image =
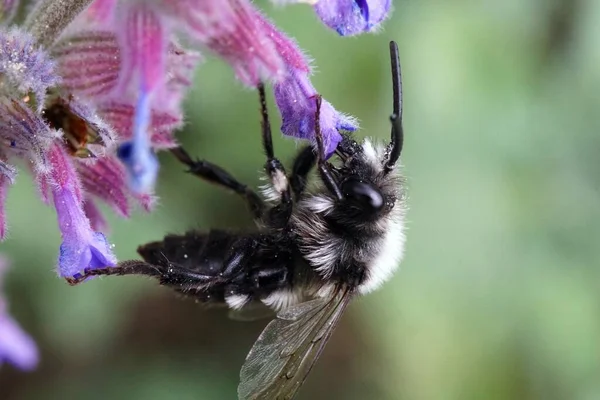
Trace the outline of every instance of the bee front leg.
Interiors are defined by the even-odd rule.
[[[290,182],[293,192],[297,200],[303,193],[307,183],[307,177],[310,172],[315,166],[317,162],[317,155],[312,146],[310,145],[304,148],[299,152],[294,160]]]
[[[269,211],[268,219],[271,224],[276,227],[285,227],[291,216],[293,204],[290,186],[286,172],[280,160],[275,157],[273,147],[271,129],[268,115],[264,85],[261,82],[258,86],[262,117],[262,123],[261,121],[263,146],[267,159],[265,166],[265,170],[271,182],[272,188],[279,199],[279,204]]]
[[[181,147],[171,149],[171,152],[178,160],[189,168],[188,172],[206,181],[216,184],[233,191],[241,196],[245,199],[252,214],[255,219],[261,219],[264,207],[261,198],[251,189],[246,185],[240,182],[224,169],[214,164],[204,160],[193,160],[185,150]]]

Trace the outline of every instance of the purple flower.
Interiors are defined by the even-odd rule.
[[[83,207],[82,193],[78,176],[65,150],[59,145],[55,145],[50,151],[50,161],[53,168],[49,177],[51,190],[63,241],[60,247],[60,253],[58,261],[58,272],[61,277],[76,277],[85,270],[116,265],[116,259],[108,242],[102,233],[93,231],[89,220],[86,216]]]
[[[23,331],[15,320],[10,317],[6,310],[2,310],[3,306],[0,300],[0,365],[5,361],[10,363],[23,370],[32,370],[37,366],[39,358],[37,348],[32,338]]]
[[[165,5],[175,18],[182,23],[185,31],[188,35],[228,62],[233,68],[240,80],[248,86],[256,86],[260,80],[279,76],[285,71],[285,67],[271,40],[265,34],[260,24],[260,15],[249,0],[207,0],[200,2],[193,0],[181,0],[172,2],[164,1]]]
[[[308,79],[306,73],[300,70],[292,70],[286,79],[275,84],[275,98],[282,116],[282,132],[286,135],[309,140],[314,139],[316,104],[315,96],[317,92]],[[355,120],[336,111],[329,102],[323,100],[320,111],[320,126],[324,141],[325,156],[329,157],[335,150],[341,139],[340,130],[354,131],[357,127]]]
[[[2,295],[0,287],[0,366],[5,362],[9,362],[18,368],[24,370],[32,370],[37,366],[39,357],[37,347],[35,343],[31,337],[21,329],[17,322],[8,314],[8,308],[7,303]],[[2,257],[0,257],[0,284],[2,281],[2,276],[7,268],[7,261]]]
[[[26,103],[19,99],[0,96],[0,137],[4,143],[9,144],[3,148],[9,160],[13,157],[23,158],[31,162],[35,170],[39,173],[44,174],[48,172],[50,168],[47,159],[47,151],[55,140],[60,137],[60,133],[48,126],[41,116],[32,111]]]
[[[391,0],[319,0],[314,6],[315,11],[324,24],[337,32],[340,36],[349,36],[377,30],[382,22],[388,15],[391,4]]]
[[[8,85],[14,93],[18,92],[26,96],[30,94],[34,94],[38,113],[42,110],[47,89],[57,84],[60,80],[59,76],[55,74],[55,62],[49,58],[48,54],[37,45],[33,37],[23,30],[14,27],[10,29],[0,28],[0,73],[3,78],[3,83]]]
[[[159,166],[155,152],[176,146],[175,132],[182,127],[184,119],[182,103],[191,86],[195,70],[202,60],[200,53],[187,46],[196,46],[225,60],[243,85],[255,88],[259,82],[272,83],[283,123],[281,129],[285,136],[314,141],[315,90],[311,83],[309,62],[297,44],[266,19],[250,0],[94,0],[38,0],[27,13],[23,27],[5,27],[19,5],[17,0],[0,0],[0,72],[3,90],[0,94],[0,240],[6,235],[6,215],[4,209],[5,194],[16,177],[15,160],[21,159],[34,176],[43,202],[54,206],[63,240],[58,265],[59,275],[72,278],[85,269],[114,264],[116,260],[103,234],[107,223],[97,206],[98,202],[107,203],[119,216],[130,217],[133,202],[149,212],[155,203],[153,191]],[[342,34],[353,34],[372,30],[388,15],[389,2],[369,0],[344,1],[278,0],[280,4],[298,2],[311,3],[324,22]],[[322,104],[320,123],[328,156],[332,154],[341,137],[340,131],[357,129],[355,120],[337,111],[325,99]]]
[[[282,79],[276,81],[274,87],[275,99],[282,117],[281,131],[285,135],[307,140],[315,140],[315,125],[316,103],[315,97],[318,93],[309,80],[310,68],[305,57],[295,43],[276,30],[274,26],[265,19],[261,19],[261,26],[271,39],[288,68]],[[357,121],[353,118],[337,112],[329,102],[323,99],[321,107],[320,126],[327,158],[334,152],[337,145],[341,140],[340,130],[353,131],[358,128]]]
[[[150,94],[145,91],[140,91],[134,121],[132,140],[124,143],[120,146],[117,155],[126,167],[130,186],[134,193],[152,193],[159,168],[158,161],[151,147],[151,142],[149,136],[149,128],[151,115],[150,102]]]

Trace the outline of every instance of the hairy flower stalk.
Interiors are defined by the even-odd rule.
[[[25,160],[35,177],[43,201],[56,209],[58,225],[63,239],[57,265],[59,275],[66,278],[75,277],[86,269],[112,265],[117,261],[103,233],[108,228],[97,203],[106,203],[120,216],[129,217],[136,204],[149,211],[154,203],[154,188],[158,172],[157,151],[177,146],[174,131],[182,127],[184,118],[182,103],[191,86],[195,70],[203,59],[200,52],[214,55],[225,60],[243,85],[255,87],[262,82],[271,83],[282,119],[281,132],[287,136],[314,142],[315,96],[319,93],[310,81],[311,69],[307,58],[297,44],[263,16],[251,0],[39,0],[22,26],[8,26],[18,6],[18,0],[0,0],[0,239],[5,239],[7,223],[4,201],[16,175],[14,159]],[[376,29],[388,14],[390,0],[342,0],[280,1],[275,3],[308,3],[326,25],[342,35],[352,35]],[[323,100],[320,120],[327,156],[334,152],[342,132],[357,129],[356,120],[339,112],[327,101]],[[182,41],[197,49],[183,47]]]
[[[26,19],[24,27],[36,40],[38,44],[44,47],[48,47],[61,35],[64,30],[93,0],[41,0]]]

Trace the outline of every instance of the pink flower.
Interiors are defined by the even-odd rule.
[[[159,167],[155,152],[176,146],[175,132],[182,127],[184,119],[182,103],[191,86],[196,68],[203,61],[200,53],[186,45],[197,47],[226,61],[242,84],[253,88],[262,82],[271,83],[282,118],[281,131],[285,136],[314,141],[315,96],[319,93],[310,80],[311,69],[307,59],[296,43],[267,20],[250,0],[60,0],[39,0],[29,11],[23,27],[6,27],[18,6],[18,0],[0,0],[0,72],[4,89],[0,97],[0,240],[6,236],[7,217],[4,210],[5,194],[17,175],[13,160],[23,159],[34,174],[43,202],[54,205],[62,238],[58,267],[60,276],[73,277],[86,269],[115,264],[116,260],[101,230],[106,229],[106,222],[96,205],[98,201],[108,204],[120,216],[129,218],[134,201],[149,211],[155,202],[154,189]],[[376,28],[388,13],[391,4],[385,0],[309,0],[325,24],[345,35],[370,31]],[[341,137],[340,131],[357,129],[355,120],[338,111],[323,99],[320,122],[328,155],[332,154]],[[177,40],[185,35],[186,48]]]

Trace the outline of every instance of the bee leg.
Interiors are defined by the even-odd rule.
[[[265,165],[265,170],[271,182],[273,188],[278,195],[280,200],[279,204],[271,209],[269,213],[268,219],[271,224],[278,227],[284,227],[287,223],[291,215],[293,203],[291,194],[290,185],[284,168],[282,164],[274,155],[270,123],[269,122],[264,85],[260,82],[258,87],[262,118],[261,122],[263,147],[268,160]]]
[[[224,187],[233,191],[245,198],[252,214],[255,219],[261,219],[264,207],[262,200],[254,191],[238,181],[230,174],[222,168],[205,160],[193,160],[185,150],[181,147],[171,148],[171,153],[182,163],[189,167],[189,173],[207,181]]]
[[[84,273],[77,275],[71,278],[65,278],[70,285],[75,285],[80,283],[93,276],[110,275],[129,275],[133,274],[151,276],[159,276],[161,273],[160,268],[142,261],[134,260],[130,261],[126,261],[119,263],[115,266],[111,267],[110,266],[94,269],[84,271]]]
[[[343,196],[342,192],[332,173],[330,164],[324,159],[324,147],[322,133],[320,129],[320,112],[322,101],[321,95],[316,95],[316,102],[315,125],[315,135],[318,151],[318,168],[321,179],[329,191],[336,196],[337,200],[342,200]]]
[[[310,172],[317,162],[317,155],[312,146],[307,146],[299,152],[294,161],[292,169],[292,174],[290,178],[290,183],[297,200],[301,196],[305,189],[307,182],[307,177]]]
[[[136,260],[122,262],[113,267],[107,267],[87,270],[83,273],[71,278],[65,278],[70,285],[76,285],[93,276],[104,276],[115,275],[119,276],[126,275],[140,275],[151,276],[159,279],[161,285],[172,286],[177,286],[193,284],[197,286],[209,284],[220,278],[214,276],[199,274],[171,262],[167,268]]]

